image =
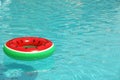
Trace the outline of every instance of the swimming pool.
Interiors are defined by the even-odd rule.
[[[120,80],[120,0],[83,0],[0,0],[0,37],[1,41],[0,42],[0,80]],[[56,47],[56,50],[52,56],[48,58],[41,60],[28,62],[26,61],[19,61],[9,58],[3,53],[2,49],[2,45],[11,38],[20,37],[22,36],[35,36],[48,38],[54,42]]]

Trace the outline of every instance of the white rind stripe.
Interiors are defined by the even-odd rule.
[[[6,46],[6,43],[4,46],[10,50],[13,51],[17,52],[26,53],[26,54],[29,53],[35,53],[44,52],[51,49],[53,46],[54,48],[54,44],[52,42],[52,46],[44,50],[38,51],[27,52],[19,51],[12,49]]]

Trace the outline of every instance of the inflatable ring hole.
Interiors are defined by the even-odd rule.
[[[31,48],[37,48],[37,46],[33,45],[27,45],[25,46],[22,47],[26,49]]]

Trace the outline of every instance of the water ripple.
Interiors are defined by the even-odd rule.
[[[118,0],[108,0],[110,1],[104,0],[105,1],[99,0],[93,0],[95,1],[87,0],[45,0],[47,1],[41,0],[26,0],[22,1],[18,0],[1,0],[0,3],[0,31],[2,35],[0,36],[1,40],[0,45],[1,45],[11,38],[25,36],[34,36],[45,37],[51,40],[55,43],[56,49],[55,54],[51,57],[53,58],[54,56],[54,60],[50,58],[51,59],[41,60],[43,61],[34,62],[35,65],[29,64],[37,69],[27,74],[31,75],[35,73],[35,72],[39,73],[36,79],[37,80],[92,80],[120,80],[119,73],[120,73],[119,68],[120,66],[119,61],[120,53],[119,55],[120,49],[120,43],[119,45],[120,37],[120,20],[119,16],[120,12],[120,1]],[[1,58],[1,63],[3,62],[3,58]],[[2,46],[0,50],[3,54],[2,50]],[[4,55],[1,55],[0,57],[4,57]],[[26,61],[24,64],[28,64]]]

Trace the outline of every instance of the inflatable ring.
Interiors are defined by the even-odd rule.
[[[54,51],[55,50],[54,45],[51,41],[44,38],[34,37],[22,37],[18,38],[15,38],[10,40],[4,44],[3,49],[6,55],[15,59],[22,60],[33,60],[42,59],[47,57],[51,55]]]

